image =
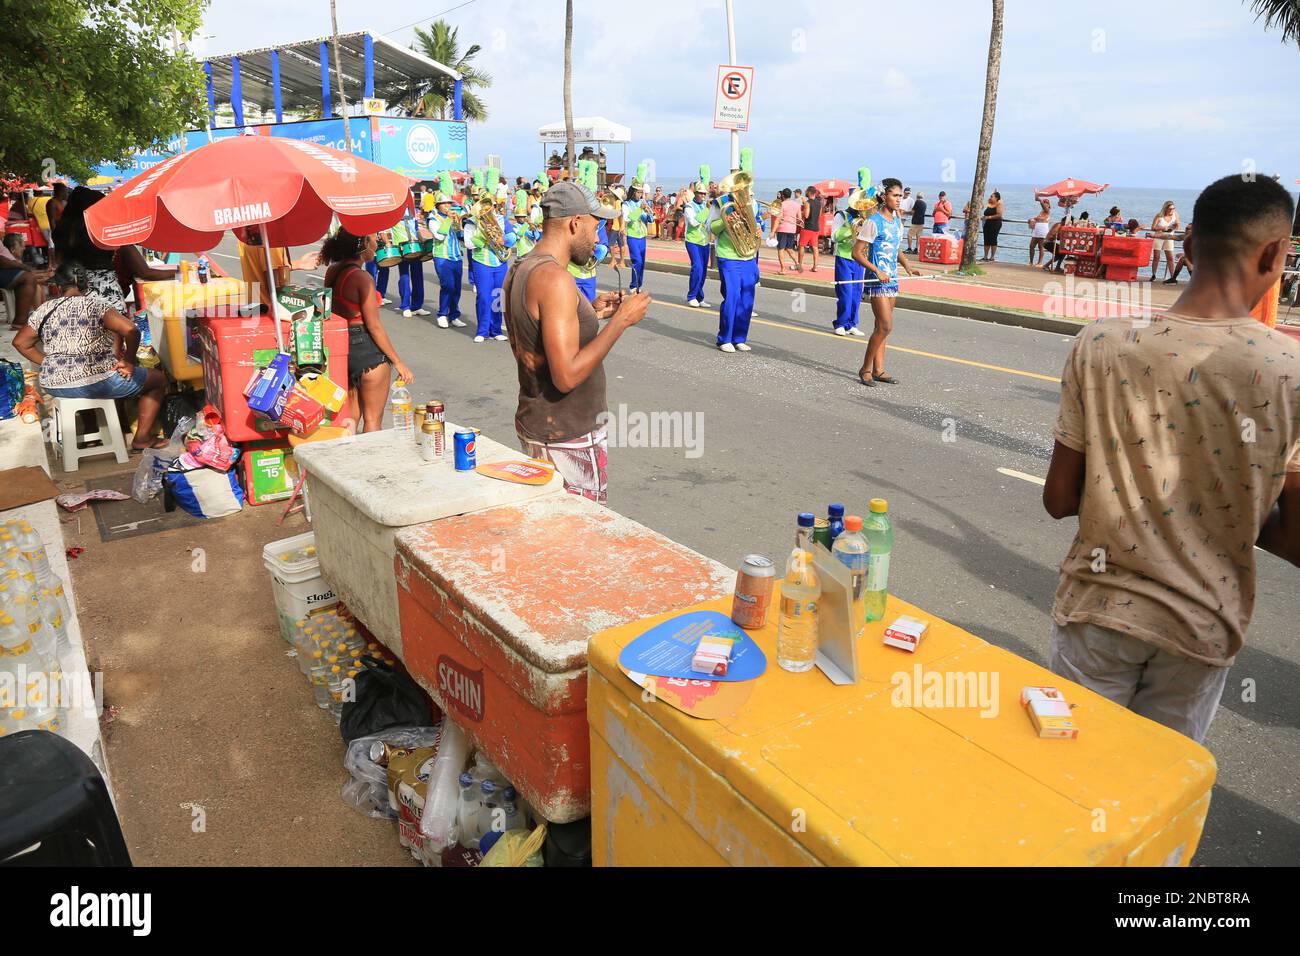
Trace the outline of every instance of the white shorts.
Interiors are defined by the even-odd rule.
[[[1153,244],[1153,252],[1168,252],[1172,253],[1174,250],[1174,240],[1169,238],[1155,238]]]

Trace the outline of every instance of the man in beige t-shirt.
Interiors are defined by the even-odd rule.
[[[1272,180],[1246,181],[1237,176],[1216,181],[1197,198],[1192,255],[1197,267],[1189,287],[1171,310],[1150,320],[1116,319],[1097,322],[1080,333],[1065,366],[1053,457],[1043,503],[1054,518],[1079,515],[1079,531],[1062,567],[1054,604],[1051,670],[1199,741],[1204,740],[1254,608],[1256,545],[1300,565],[1300,341],[1254,321],[1249,310],[1274,283],[1284,266],[1293,211],[1290,195]]]

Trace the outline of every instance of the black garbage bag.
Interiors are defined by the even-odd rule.
[[[588,867],[592,865],[591,826],[591,818],[587,817],[567,824],[548,823],[546,837],[543,849],[544,863],[546,867]]]
[[[173,392],[165,397],[159,417],[161,421],[164,436],[172,435],[180,421],[185,418],[196,419],[199,410],[192,392]]]
[[[389,727],[420,727],[433,725],[440,717],[440,713],[427,694],[405,671],[397,670],[382,661],[365,660],[363,670],[355,677],[355,701],[344,701],[341,713],[340,732],[345,743],[361,737],[376,735]]]

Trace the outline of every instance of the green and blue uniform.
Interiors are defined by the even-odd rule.
[[[718,200],[711,204],[708,228],[715,237],[722,299],[719,309],[719,328],[717,344],[740,344],[746,341],[753,313],[756,288],[759,280],[758,250],[744,259],[736,249],[727,233]],[[756,222],[759,214],[757,202],[753,202],[753,210]]]

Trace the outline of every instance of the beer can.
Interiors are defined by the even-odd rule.
[[[440,433],[437,424],[426,419],[420,430],[420,450],[422,458],[429,463],[438,460],[437,447]]]
[[[474,470],[476,466],[475,448],[476,444],[474,431],[470,429],[458,429],[454,437],[455,470],[466,471]]]
[[[768,557],[751,553],[744,558],[738,571],[733,599],[731,620],[742,628],[754,630],[763,628],[767,623],[774,589],[775,571],[774,564]]]
[[[829,519],[825,517],[818,517],[815,521],[813,535],[813,541],[822,545],[829,551],[832,547],[832,541],[830,531]]]

